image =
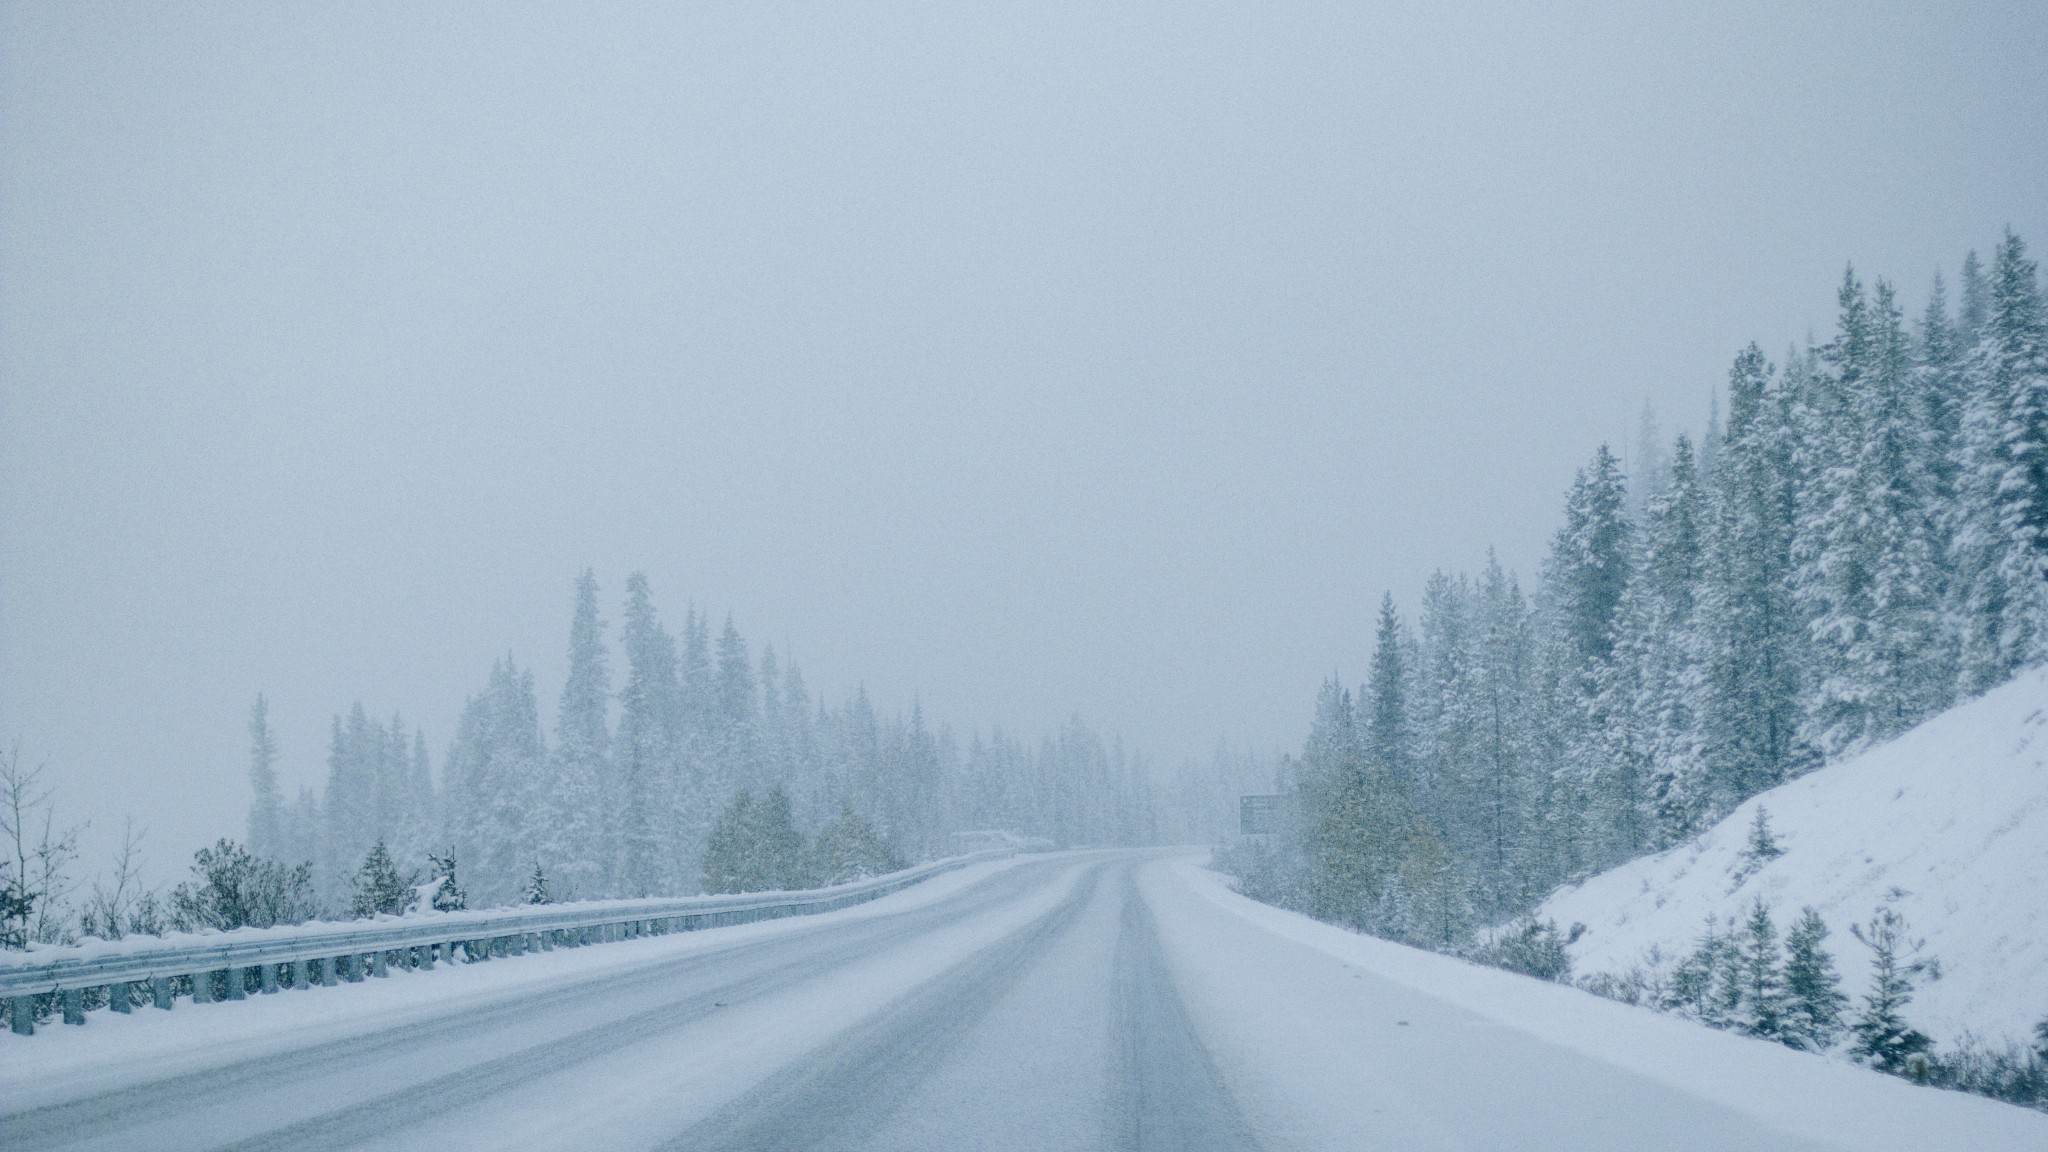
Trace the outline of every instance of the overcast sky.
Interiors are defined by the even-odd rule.
[[[1363,675],[1372,608],[1385,588],[1409,605],[1432,567],[1476,567],[1488,545],[1532,574],[1573,470],[1602,439],[1628,438],[1643,401],[1696,430],[1736,349],[1826,335],[1843,262],[1897,280],[1917,309],[1931,273],[2013,228],[2048,249],[2048,16],[2043,4],[1615,6],[1073,4],[384,5],[6,4],[0,23],[0,734],[49,769],[94,858],[127,812],[147,824],[162,867],[244,822],[247,705],[268,693],[292,786],[322,778],[327,720],[354,702],[425,725],[438,764],[462,702],[505,651],[535,666],[546,716],[560,687],[573,576],[594,565],[613,621],[624,576],[644,569],[672,625],[691,601],[796,655],[814,689],[837,699],[861,680],[883,706],[1036,734],[1075,711],[1167,764],[1227,739],[1268,752],[1298,745],[1321,677]]]

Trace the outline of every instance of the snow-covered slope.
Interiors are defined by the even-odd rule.
[[[1771,907],[1781,932],[1806,904],[1818,909],[1832,930],[1828,942],[1848,992],[1859,1001],[1867,983],[1869,953],[1849,932],[1888,900],[1942,965],[1943,978],[1922,985],[1906,1012],[1909,1021],[1945,1046],[1967,1029],[1986,1041],[2019,1040],[2048,1012],[2048,669],[2035,669],[1977,699],[1959,705],[1886,744],[1754,797],[1692,843],[1626,864],[1552,895],[1537,916],[1588,928],[1571,950],[1577,975],[1667,970],[1695,945],[1707,917],[1739,915],[1760,899]],[[1748,834],[1758,806],[1765,807],[1783,855],[1745,874]]]

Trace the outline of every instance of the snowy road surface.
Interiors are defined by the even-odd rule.
[[[1925,1088],[1524,979],[1356,936],[1239,898],[1189,856],[1084,852],[973,867],[845,912],[560,952],[247,1002],[108,1018],[0,1043],[0,1146],[15,1152],[52,1148],[1278,1149],[1543,1149],[2048,1148],[2048,1116]]]

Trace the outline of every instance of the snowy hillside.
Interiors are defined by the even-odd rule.
[[[1664,853],[1635,860],[1553,895],[1537,913],[1565,927],[1577,921],[1588,928],[1571,949],[1577,975],[1667,971],[1693,947],[1710,913],[1725,921],[1761,899],[1770,906],[1781,931],[1808,904],[1824,915],[1844,989],[1859,1000],[1867,980],[1869,953],[1849,932],[1888,899],[1944,968],[1942,980],[1923,984],[1906,1012],[1908,1021],[1946,1046],[1966,1029],[1987,1040],[2019,1039],[2048,1012],[2048,710],[2048,669],[2034,669],[1984,696],[1955,707],[1884,745],[1754,797],[1696,840]],[[1765,807],[1783,855],[1752,869],[1744,851],[1757,806]]]

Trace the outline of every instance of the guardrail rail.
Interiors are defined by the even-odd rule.
[[[863,880],[807,891],[601,901],[387,917],[368,922],[328,922],[162,938],[141,936],[0,955],[0,999],[7,999],[12,1030],[21,1036],[35,1033],[35,998],[55,994],[66,1024],[84,1025],[89,1005],[127,1014],[138,1001],[168,1011],[181,991],[194,1003],[245,999],[251,990],[266,994],[387,976],[392,966],[418,970],[451,964],[797,915],[817,914],[868,901],[961,866],[1015,855],[1012,848],[966,854]]]

